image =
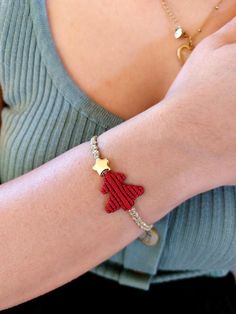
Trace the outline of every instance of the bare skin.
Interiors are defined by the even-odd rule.
[[[141,183],[147,192],[137,200],[137,207],[147,222],[155,222],[172,210],[177,205],[192,196],[223,184],[236,184],[236,142],[235,138],[236,130],[235,118],[236,114],[235,100],[236,68],[235,58],[236,50],[236,18],[218,32],[202,41],[195,50],[168,90],[167,96],[159,103],[99,136],[100,149],[105,156],[112,161],[112,168],[128,173],[130,182]],[[99,191],[101,178],[91,170],[93,164],[88,141],[74,148],[28,173],[1,185],[0,190],[0,220],[1,240],[0,253],[1,257],[0,272],[0,308],[3,309],[23,302],[53,289],[77,277],[109,257],[128,244],[139,235],[140,231],[124,212],[120,211],[112,215],[107,215],[103,210],[105,202]],[[148,165],[143,172],[143,164]]]
[[[89,1],[83,0],[68,0],[66,6],[64,0],[48,0],[47,7],[51,29],[58,52],[69,74],[80,87],[97,102],[110,111],[125,119],[130,118],[161,101],[179,71],[180,67],[175,55],[176,49],[184,40],[177,41],[173,37],[172,25],[167,18],[161,6],[160,1],[152,0],[147,2],[146,0],[136,1],[117,0],[113,1],[105,0],[100,1],[94,0]],[[217,0],[209,0],[193,1],[183,0],[174,5],[175,1],[170,1],[174,10],[188,31],[192,33],[199,27],[214,5]],[[236,9],[235,0],[225,0],[219,12],[217,10],[196,39],[197,43],[219,28],[236,15]]]

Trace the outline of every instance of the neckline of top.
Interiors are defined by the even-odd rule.
[[[40,50],[43,60],[48,72],[49,73],[58,89],[65,97],[75,109],[80,111],[86,115],[89,118],[95,119],[99,123],[109,128],[117,125],[125,121],[125,120],[109,111],[93,100],[78,86],[70,76],[65,68],[57,51],[51,31],[48,18],[46,4],[46,0],[30,0],[30,12],[33,23],[34,30],[37,40],[37,44]]]

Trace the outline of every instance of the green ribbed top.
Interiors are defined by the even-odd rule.
[[[100,134],[124,121],[93,101],[75,84],[66,71],[56,51],[50,31],[45,4],[45,0],[0,0],[0,83],[3,89],[4,100],[7,105],[2,112],[2,126],[0,136],[0,179],[2,183],[21,175],[43,164],[75,146],[89,140],[95,134]],[[160,240],[155,247],[146,247],[137,240],[108,260],[92,270],[98,274],[118,281],[122,284],[147,289],[151,283],[156,283],[201,275],[218,276],[224,275],[231,269],[236,267],[236,193],[235,186],[228,186],[218,188],[198,195],[186,201],[155,224],[160,233]]]

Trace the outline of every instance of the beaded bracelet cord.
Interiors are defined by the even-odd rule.
[[[112,213],[116,211],[121,208],[125,211],[127,211],[130,216],[139,228],[143,229],[143,232],[139,239],[141,242],[149,246],[155,245],[158,242],[159,238],[157,231],[152,224],[146,223],[141,217],[134,206],[135,199],[144,193],[144,188],[141,186],[123,183],[126,178],[126,175],[122,173],[112,171],[108,165],[109,161],[107,158],[100,158],[100,154],[97,139],[97,135],[94,135],[90,141],[90,145],[92,154],[95,160],[95,165],[91,168],[104,178],[103,184],[101,190],[103,194],[109,193],[109,198],[105,206],[105,211],[108,213]]]

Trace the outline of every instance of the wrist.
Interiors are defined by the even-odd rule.
[[[110,165],[114,171],[121,172],[127,175],[126,182],[144,186],[145,192],[142,196],[137,199],[135,203],[137,207],[146,221],[152,223],[158,220],[164,216],[175,207],[192,196],[199,193],[205,189],[208,183],[203,180],[205,176],[200,166],[202,162],[191,151],[189,148],[184,146],[184,134],[179,126],[175,125],[166,113],[165,106],[172,105],[164,100],[162,102],[144,112],[100,135],[98,139],[102,157],[106,157],[110,161]]]
[[[176,153],[178,152],[180,156],[186,164],[185,172],[189,170],[189,174],[187,177],[192,176],[194,190],[192,191],[191,195],[195,195],[220,186],[224,179],[225,174],[224,171],[220,171],[220,165],[225,164],[219,161],[222,159],[222,154],[217,147],[216,137],[207,125],[208,122],[203,123],[196,118],[196,113],[189,109],[191,106],[191,98],[186,96],[180,96],[176,97],[171,96],[163,100],[163,110],[162,114],[167,124],[166,127],[166,134],[168,135]],[[170,132],[167,131],[169,127]]]

